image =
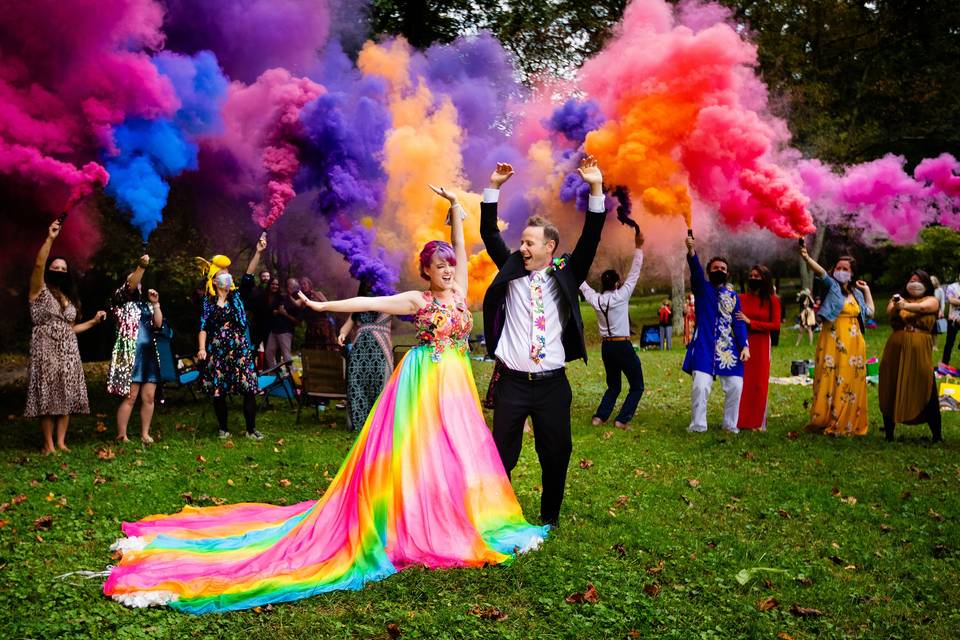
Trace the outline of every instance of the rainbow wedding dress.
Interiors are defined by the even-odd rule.
[[[103,593],[128,606],[166,605],[190,613],[234,610],[299,599],[334,590],[357,589],[412,565],[431,567],[473,567],[510,562],[516,553],[538,548],[550,529],[526,523],[482,414],[465,342],[473,321],[462,299],[452,308],[424,293],[427,305],[414,318],[420,345],[408,352],[390,378],[345,461],[322,498],[289,506],[249,503],[202,508],[188,507],[174,515],[156,515],[123,524],[124,537],[112,547],[123,552],[119,564],[111,569]]]

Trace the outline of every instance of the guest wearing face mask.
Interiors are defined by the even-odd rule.
[[[53,243],[60,233],[61,221],[55,221],[49,227],[47,237],[37,254],[31,277],[29,291],[30,313],[33,324],[31,341],[27,401],[24,418],[39,417],[44,441],[42,455],[54,454],[54,425],[56,429],[56,449],[69,452],[65,439],[71,413],[90,413],[86,384],[76,336],[103,321],[106,316],[105,311],[98,311],[93,319],[77,324],[79,303],[73,285],[68,263],[63,257],[48,258]]]
[[[928,273],[920,269],[913,271],[901,292],[893,296],[886,308],[893,332],[887,340],[880,363],[879,384],[879,402],[887,441],[893,441],[894,429],[896,423],[913,424],[925,422],[929,425],[934,442],[942,441],[939,401],[932,360],[933,338],[931,332],[939,313],[939,302],[934,293],[935,288]]]
[[[864,280],[858,280],[852,285],[856,262],[852,257],[842,256],[837,259],[831,274],[811,258],[805,248],[801,247],[800,254],[810,268],[823,283],[826,292],[816,313],[822,324],[815,357],[816,362],[813,393],[814,398],[807,430],[830,435],[866,435],[868,428],[866,367],[866,347],[863,332],[868,318],[874,315],[874,305],[870,288]]]
[[[771,333],[779,330],[781,318],[780,300],[774,292],[772,277],[768,268],[757,264],[751,268],[747,282],[748,291],[740,296],[742,310],[736,314],[737,319],[746,323],[748,328],[748,340],[751,357],[744,365],[743,388],[740,403],[738,429],[766,430],[768,387],[771,362]]]
[[[247,438],[260,440],[264,437],[255,427],[256,405],[255,397],[258,391],[255,358],[249,337],[247,316],[243,300],[254,287],[254,275],[262,253],[266,248],[266,236],[264,232],[259,241],[238,290],[229,271],[230,261],[225,255],[214,256],[211,262],[204,261],[207,273],[207,292],[202,305],[197,359],[203,362],[201,381],[203,388],[213,399],[213,405],[219,428],[219,437],[223,439],[231,437],[227,420],[227,396],[231,394],[242,396]]]
[[[745,323],[737,314],[742,311],[739,296],[728,282],[728,262],[723,257],[714,257],[707,263],[706,275],[695,250],[695,239],[689,235],[686,239],[688,265],[690,270],[691,288],[695,299],[696,319],[693,338],[687,348],[683,370],[693,376],[692,401],[692,417],[688,432],[707,432],[707,403],[714,379],[720,377],[725,395],[722,427],[732,434],[738,433],[740,399],[743,388],[744,363],[752,358]]]

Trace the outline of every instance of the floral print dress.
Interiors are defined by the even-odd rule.
[[[840,313],[834,322],[824,321],[816,351],[816,365],[810,421],[806,430],[833,435],[854,436],[865,435],[868,430],[866,364],[866,344],[859,326],[860,306],[851,294],[846,299]]]
[[[255,365],[255,357],[248,333],[248,323],[242,295],[252,289],[254,277],[245,273],[239,289],[230,292],[224,305],[217,305],[217,297],[205,296],[202,305],[200,330],[207,333],[206,348],[207,358],[201,372],[201,384],[207,394],[214,397],[230,394],[245,395],[259,392]]]

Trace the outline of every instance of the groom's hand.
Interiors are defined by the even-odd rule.
[[[578,172],[582,179],[590,185],[591,191],[591,195],[595,196],[599,196],[603,195],[602,186],[602,174],[597,164],[596,160],[593,156],[587,155],[581,161]]]
[[[491,175],[489,188],[499,190],[501,187],[514,173],[512,165],[505,163],[497,163],[496,169],[494,171]]]

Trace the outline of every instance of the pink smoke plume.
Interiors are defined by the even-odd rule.
[[[225,126],[224,136],[211,142],[212,146],[223,146],[232,153],[239,166],[239,174],[236,187],[240,194],[265,191],[262,200],[250,203],[254,221],[262,228],[267,229],[281,216],[287,204],[296,194],[292,182],[300,167],[298,144],[304,133],[299,117],[304,106],[324,92],[324,88],[310,79],[295,77],[284,69],[272,69],[263,73],[254,84],[248,86],[238,82],[231,84],[223,111]]]
[[[811,232],[814,228],[798,179],[775,164],[776,153],[790,141],[786,125],[768,112],[766,88],[756,75],[756,48],[725,21],[730,14],[715,4],[683,3],[679,24],[670,5],[662,0],[635,0],[628,6],[614,39],[582,68],[578,81],[589,97],[599,102],[607,123],[587,136],[585,150],[596,156],[612,183],[627,186],[647,212],[685,217],[689,226],[692,209],[689,191],[719,212],[725,224],[733,229],[754,223],[786,238]]]
[[[954,156],[948,153],[944,153],[936,158],[926,159],[920,162],[914,171],[915,178],[920,181],[928,182],[933,190],[950,198],[960,198],[960,164]]]
[[[77,168],[78,161],[93,159],[103,149],[112,149],[112,127],[131,115],[149,118],[172,113],[177,108],[177,98],[170,83],[159,74],[144,51],[163,47],[162,7],[152,0],[118,0],[66,2],[42,0],[26,3],[3,3],[0,7],[0,38],[5,43],[0,58],[0,172],[43,187],[42,206],[55,211],[68,207],[108,180],[102,167]]]

